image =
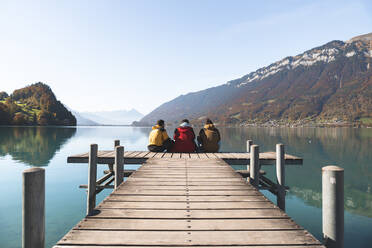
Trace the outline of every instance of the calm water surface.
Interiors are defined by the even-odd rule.
[[[87,184],[87,164],[66,164],[67,155],[85,152],[89,149],[89,144],[97,143],[100,149],[112,149],[114,139],[120,139],[126,150],[146,150],[149,128],[115,127],[80,127],[76,128],[34,127],[0,127],[0,166],[2,173],[0,195],[0,247],[21,247],[22,203],[22,171],[33,166],[45,167],[46,171],[46,247],[51,247],[84,216],[86,205],[86,191],[78,188],[79,184]],[[286,183],[291,188],[287,198],[287,212],[294,220],[321,240],[321,167],[332,164],[345,168],[345,247],[372,247],[372,129],[332,128],[221,128],[222,140],[221,151],[244,151],[246,139],[251,139],[260,146],[260,151],[274,151],[276,143],[285,143],[287,152],[304,158],[304,166],[286,166]],[[273,178],[274,168],[266,165],[263,169]],[[110,190],[106,190],[98,195],[98,202],[109,194]],[[106,166],[99,164],[98,173],[102,174]],[[127,169],[139,168],[135,165],[126,165]],[[266,196],[275,201],[271,194],[263,191]],[[237,170],[244,166],[235,166]],[[173,128],[169,128],[170,135]]]

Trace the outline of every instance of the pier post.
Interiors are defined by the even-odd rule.
[[[322,219],[323,233],[324,243],[327,248],[344,248],[344,169],[337,166],[331,166],[322,167]]]
[[[250,156],[250,181],[253,186],[258,187],[259,183],[259,172],[260,168],[259,155],[259,146],[257,145],[252,145],[250,149],[251,149]]]
[[[251,140],[247,140],[246,149],[247,153],[250,153],[251,149],[250,151],[250,148],[253,143],[253,141]]]
[[[22,214],[22,248],[44,248],[45,244],[45,170],[41,168],[32,168],[23,171],[23,191]]]
[[[96,204],[96,189],[97,169],[97,154],[98,148],[97,144],[92,144],[90,145],[89,158],[89,167],[88,184],[87,205],[87,215],[90,215],[94,209]]]
[[[120,140],[115,140],[114,143],[114,151],[115,149],[116,146],[120,146]],[[109,170],[111,171],[115,170],[113,168],[113,164],[108,164]]]
[[[286,193],[285,188],[285,160],[284,158],[285,154],[284,145],[282,144],[277,144],[276,147],[276,167],[277,187],[277,205],[281,210],[285,211],[285,197]]]
[[[116,146],[115,149],[115,162],[114,166],[115,186],[115,190],[123,181],[123,174],[124,156],[124,147],[122,146]]]

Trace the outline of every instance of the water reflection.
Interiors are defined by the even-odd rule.
[[[371,190],[372,174],[372,129],[336,128],[221,128],[222,140],[222,151],[245,151],[245,140],[252,139],[255,143],[260,145],[260,151],[275,151],[275,143],[284,143],[286,146],[286,152],[300,156],[304,158],[304,162],[303,166],[288,166],[286,172],[286,178],[287,184],[291,186],[291,193],[303,199],[307,204],[321,208],[321,168],[326,165],[334,164],[345,168],[345,209],[350,212],[365,216],[372,217],[372,194]],[[271,177],[274,179],[274,169],[265,167]]]
[[[47,166],[55,154],[69,139],[73,137],[76,131],[75,127],[68,128],[64,127],[63,128],[55,127],[0,127],[0,157],[3,157],[7,155],[11,156],[13,160],[19,161],[34,166]]]
[[[245,151],[247,138],[260,145],[260,151],[274,151],[276,143],[282,143],[286,145],[286,152],[303,157],[304,161],[303,166],[288,166],[286,172],[286,182],[291,188],[290,194],[296,195],[312,206],[321,207],[321,168],[326,165],[335,164],[345,168],[345,209],[350,212],[365,216],[372,217],[372,194],[371,190],[372,174],[372,154],[371,150],[372,144],[372,129],[334,128],[220,128],[222,139],[221,151]],[[46,166],[57,152],[70,138],[79,139],[80,143],[98,142],[100,144],[109,144],[101,147],[111,147],[113,139],[120,139],[123,145],[130,150],[146,149],[148,134],[152,128],[112,127],[89,127],[69,128],[47,127],[1,127],[0,132],[0,157],[11,155],[12,159],[36,166]],[[269,177],[274,178],[275,173],[273,167],[265,167]],[[169,136],[173,136],[174,127],[170,126],[167,129]],[[200,127],[194,127],[195,133],[199,132]]]

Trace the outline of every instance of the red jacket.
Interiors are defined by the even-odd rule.
[[[179,127],[175,129],[174,138],[175,143],[172,149],[172,152],[195,152],[196,148],[195,141],[194,142],[195,136],[194,132],[192,128],[187,126],[185,127]]]

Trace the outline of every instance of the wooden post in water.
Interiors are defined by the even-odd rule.
[[[252,146],[253,142],[252,140],[247,140],[246,145],[246,152],[249,153],[250,153],[251,149],[251,144]],[[247,171],[249,171],[249,164],[247,164]],[[247,181],[249,181],[249,177],[247,177]]]
[[[88,184],[87,205],[87,215],[90,215],[94,209],[96,204],[96,189],[97,169],[97,154],[98,148],[97,144],[92,144],[90,145],[89,158],[89,167]]]
[[[252,145],[250,149],[250,181],[253,186],[258,187],[259,183],[259,172],[260,168],[259,155],[259,146],[257,145]]]
[[[250,152],[251,145],[253,145],[253,141],[251,140],[247,140],[246,149],[247,153],[251,153]]]
[[[22,248],[44,248],[45,244],[45,170],[41,168],[32,168],[23,171],[23,191],[22,214]]]
[[[327,248],[344,248],[344,169],[337,166],[331,166],[322,167],[322,219],[323,233],[324,243]]]
[[[285,154],[284,145],[282,144],[277,144],[276,147],[276,167],[277,187],[277,205],[281,210],[285,211],[285,197],[286,193],[285,188],[285,160],[284,158]]]
[[[115,157],[114,172],[115,180],[114,185],[115,183],[115,190],[123,181],[124,159],[124,147],[122,146],[116,146],[115,149]]]
[[[116,146],[120,146],[120,140],[115,140],[114,143],[114,151],[115,149]],[[113,171],[113,164],[108,164],[109,170],[112,171]]]

